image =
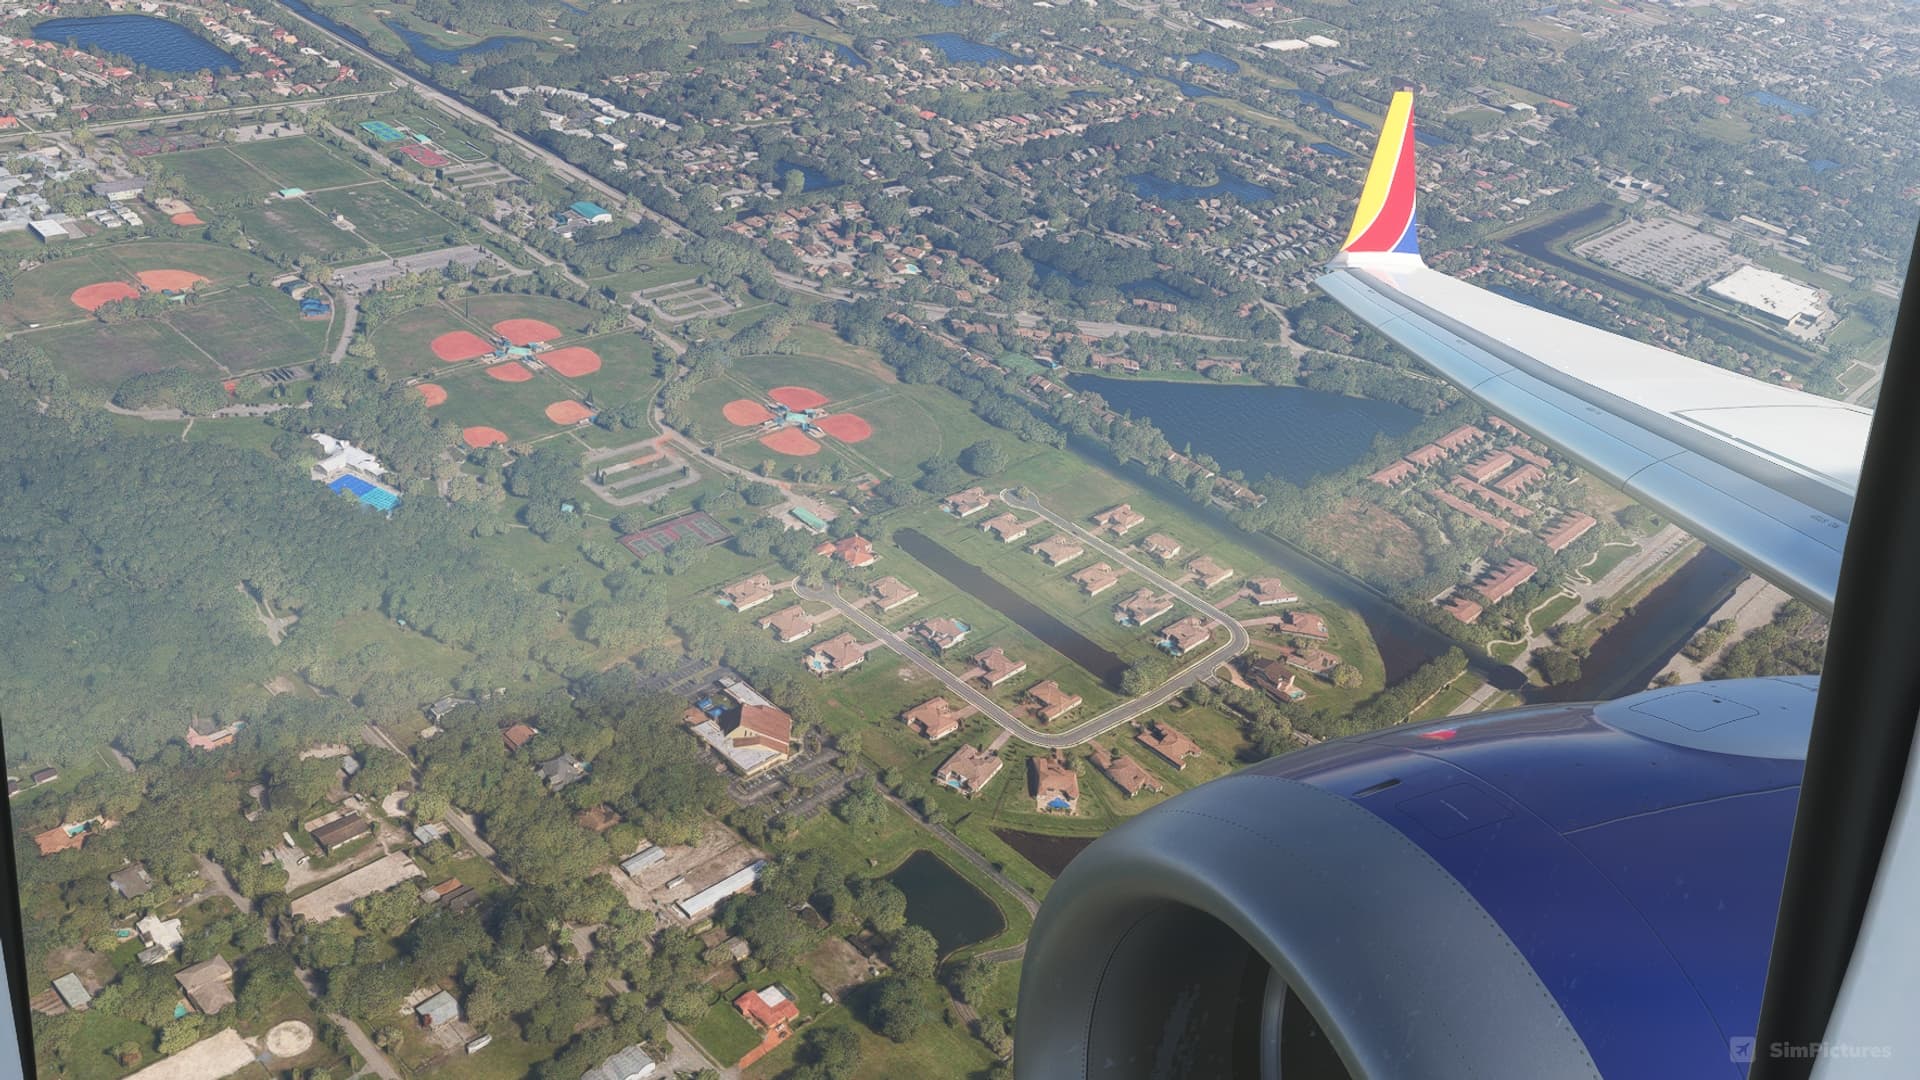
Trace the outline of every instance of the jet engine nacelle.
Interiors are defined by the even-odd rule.
[[[1015,1071],[1020,1080],[1166,1078],[1634,1078],[1744,1077],[1742,1037],[1754,1032],[1818,680],[1781,677],[1659,689],[1606,704],[1534,707],[1408,726],[1313,747],[1259,764],[1181,795],[1114,830],[1076,858],[1051,890],[1030,937],[1019,999]]]

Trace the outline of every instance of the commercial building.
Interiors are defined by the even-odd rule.
[[[748,890],[756,884],[764,868],[764,860],[758,860],[691,896],[676,902],[675,907],[684,918],[693,921],[705,918],[723,901]]]
[[[1794,281],[1780,274],[1749,265],[1742,267],[1708,287],[1709,293],[1745,307],[1786,325],[1797,323],[1810,324],[1818,319],[1823,309],[1821,293],[1812,287]]]

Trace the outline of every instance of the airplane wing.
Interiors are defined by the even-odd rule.
[[[1412,94],[1396,92],[1346,244],[1317,283],[1328,295],[1494,411],[1803,600],[1830,614],[1872,411],[1763,382],[1513,301],[1426,267],[1417,249]]]

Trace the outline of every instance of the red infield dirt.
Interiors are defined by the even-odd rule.
[[[809,456],[819,453],[820,449],[818,442],[796,428],[786,428],[777,432],[761,437],[758,441],[764,446],[779,453],[795,456]]]
[[[170,222],[175,225],[184,227],[203,226],[207,223],[195,213],[191,211],[187,211],[171,215]]]
[[[590,349],[582,347],[569,347],[542,354],[539,359],[557,373],[566,377],[580,377],[600,370],[602,362],[598,354]]]
[[[441,386],[429,383],[424,383],[416,386],[424,401],[426,406],[430,408],[443,404],[448,400],[448,392]]]
[[[178,292],[188,291],[209,280],[205,276],[181,269],[159,269],[139,271],[137,275],[141,283],[150,289]]]
[[[824,395],[806,387],[786,386],[776,388],[769,392],[769,397],[780,404],[792,410],[805,410],[819,407],[827,403],[829,399]]]
[[[495,445],[503,445],[509,440],[505,433],[495,428],[484,426],[474,426],[463,429],[462,438],[470,447],[479,448]]]
[[[515,345],[524,346],[539,342],[550,341],[562,336],[562,332],[551,324],[535,319],[516,318],[501,321],[493,324],[493,330]]]
[[[569,399],[553,403],[545,408],[545,415],[556,424],[571,425],[591,418],[595,415],[594,411],[579,401]]]
[[[84,286],[70,294],[71,303],[91,313],[108,302],[138,298],[140,292],[135,286],[123,281],[109,281],[96,283]]]
[[[856,415],[848,414],[835,414],[822,417],[815,421],[816,425],[829,435],[846,443],[859,443],[871,437],[873,430],[869,422]]]
[[[529,381],[534,377],[532,372],[518,361],[510,361],[505,363],[494,365],[486,369],[490,377],[504,382],[515,383]]]
[[[433,339],[430,346],[436,358],[444,362],[461,362],[490,354],[494,351],[492,345],[475,334],[463,330],[443,334]]]
[[[772,418],[772,414],[762,404],[746,399],[736,399],[723,406],[723,416],[731,425],[747,427],[756,426]]]

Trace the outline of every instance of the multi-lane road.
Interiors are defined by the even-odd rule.
[[[944,684],[948,690],[1024,742],[1044,748],[1062,749],[1080,745],[1157,709],[1247,649],[1250,638],[1238,621],[1141,560],[1033,500],[1002,491],[1001,498],[1010,506],[1036,513],[1107,558],[1140,575],[1152,587],[1171,594],[1228,631],[1228,638],[1148,693],[1123,702],[1082,723],[1055,733],[1039,730],[1004,707],[832,588],[812,588],[796,584],[794,591],[799,598],[830,604],[863,631]]]

